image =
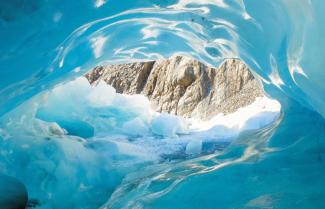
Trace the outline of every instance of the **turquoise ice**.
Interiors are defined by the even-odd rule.
[[[0,1],[0,173],[14,177],[26,185],[30,199],[36,199],[37,208],[295,208],[325,208],[325,186],[325,119],[325,74],[324,67],[325,29],[325,2],[321,0],[206,0],[202,1],[186,0],[131,0],[29,1]],[[81,97],[77,100],[63,102],[52,97],[45,98],[57,86],[77,78],[100,63],[127,63],[140,60],[151,60],[171,56],[175,54],[191,56],[207,64],[217,66],[226,58],[239,57],[247,64],[262,83],[267,94],[281,103],[281,116],[274,123],[261,129],[241,133],[234,141],[221,137],[215,142],[191,143],[186,139],[174,140],[175,136],[188,134],[181,119],[165,116],[156,119],[165,129],[155,129],[152,119],[155,113],[146,114],[141,109],[145,104],[127,103],[119,96],[114,99],[110,96],[96,103],[96,92],[89,93],[93,99]],[[207,150],[213,146],[214,150],[198,156],[196,149]],[[169,128],[166,118],[177,124],[177,129]],[[106,86],[101,86],[108,91],[112,91]]]

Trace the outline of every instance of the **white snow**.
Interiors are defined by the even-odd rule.
[[[190,124],[189,129],[192,132],[197,132],[210,131],[218,133],[225,136],[232,135],[236,135],[242,131],[262,128],[270,124],[278,118],[280,113],[281,107],[280,103],[265,96],[256,98],[255,102],[245,107],[240,108],[235,112],[227,115],[221,114],[216,115],[211,119],[207,121],[203,121],[198,119],[190,119],[188,120]]]

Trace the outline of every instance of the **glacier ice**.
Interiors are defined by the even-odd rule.
[[[147,98],[140,95],[127,95],[117,94],[114,88],[104,83],[92,87],[84,76],[67,83],[61,84],[46,92],[42,93],[5,115],[0,122],[2,128],[1,137],[4,150],[0,155],[0,164],[6,174],[14,176],[26,184],[31,198],[36,198],[43,207],[77,207],[82,198],[84,207],[92,208],[101,198],[94,198],[100,194],[104,200],[112,193],[113,189],[129,172],[147,164],[154,164],[165,159],[172,159],[176,160],[182,156],[200,155],[203,151],[203,144],[207,141],[232,141],[240,132],[250,129],[264,128],[279,117],[280,105],[276,101],[266,98],[259,98],[256,102],[229,115],[218,115],[210,121],[203,122],[195,119],[187,119],[165,113],[158,113],[153,111]],[[62,198],[70,193],[74,194],[69,200],[62,202]],[[14,163],[8,167],[8,162]],[[27,182],[23,179],[29,178]]]
[[[168,208],[171,204],[176,208],[213,208],[217,205],[221,208],[269,207],[280,208],[324,208],[324,151],[325,128],[324,67],[325,29],[323,22],[325,4],[323,0],[272,0],[187,1],[179,0],[123,1],[119,0],[101,1],[82,0],[77,4],[71,1],[1,1],[0,28],[0,171],[25,183],[30,199],[37,198],[40,208],[114,208]],[[218,65],[225,58],[240,57],[252,70],[254,74],[261,82],[266,93],[280,102],[281,106],[280,118],[275,123],[267,124],[280,115],[271,109],[261,114],[257,113],[244,123],[232,123],[232,119],[238,119],[240,115],[217,116],[210,122],[184,121],[150,112],[146,100],[139,97],[122,97],[116,94],[112,88],[103,85],[100,89],[92,89],[82,80],[68,83],[100,63],[128,63],[140,60],[154,60],[175,54],[188,55],[210,65]],[[186,146],[191,143],[196,152],[213,149],[213,153],[188,159],[186,155]],[[167,125],[169,119],[177,123],[177,130]],[[158,123],[153,133],[152,120]],[[202,140],[201,146],[190,140]],[[223,124],[220,119],[228,119],[228,123]],[[101,95],[100,91],[108,91],[107,95]],[[73,85],[77,85],[77,91],[73,90]],[[65,85],[71,85],[69,92]],[[261,129],[254,129],[266,125]]]
[[[176,116],[164,113],[161,114],[153,119],[152,122],[152,132],[158,135],[170,137],[177,136],[177,134],[181,134],[185,132],[186,130],[186,125],[185,121],[180,118]]]

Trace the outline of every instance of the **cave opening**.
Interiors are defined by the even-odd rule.
[[[60,195],[78,191],[64,206],[74,204],[77,200],[89,205],[100,205],[91,194],[100,193],[107,199],[125,176],[135,172],[139,175],[138,170],[157,165],[164,166],[205,156],[226,156],[233,152],[228,146],[239,140],[252,140],[258,134],[266,135],[273,131],[281,116],[280,112],[281,106],[277,101],[267,97],[258,81],[243,62],[238,59],[227,59],[216,69],[191,58],[182,56],[174,56],[168,59],[124,64],[97,66],[84,75],[68,82],[57,85],[52,89],[37,95],[6,115],[1,122],[6,132],[2,136],[16,139],[6,141],[7,150],[15,150],[14,154],[2,155],[3,160],[15,162],[6,167],[10,175],[19,179],[30,178],[29,182],[25,182],[29,195],[29,205],[36,207],[55,203],[63,199]],[[259,138],[254,144],[263,143],[264,139]],[[67,178],[72,180],[65,184]],[[44,191],[41,187],[46,184]],[[238,160],[241,156],[233,158]]]
[[[163,148],[160,156],[178,156],[173,153],[178,153],[181,158],[213,153],[217,150],[221,150],[243,132],[258,130],[272,125],[280,116],[281,105],[276,101],[266,96],[261,85],[248,68],[240,59],[227,59],[217,68],[210,67],[192,58],[181,56],[174,56],[167,59],[111,65],[101,65],[97,66],[84,75],[63,85],[59,85],[44,95],[36,113],[36,118],[59,125],[57,133],[70,135],[89,140],[93,138],[102,137],[127,140],[134,142],[141,141],[142,145],[148,140],[159,139],[161,144],[173,144],[174,149]]]

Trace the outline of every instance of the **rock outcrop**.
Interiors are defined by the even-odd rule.
[[[96,67],[90,72],[85,75],[92,85],[96,85],[102,80],[114,87],[118,93],[129,94],[142,94],[148,97],[151,102],[154,109],[160,112],[166,112],[186,117],[194,117],[203,119],[207,119],[219,113],[229,114],[235,111],[239,108],[250,104],[254,101],[256,97],[263,96],[263,91],[245,64],[241,61],[237,59],[228,59],[217,69],[209,67],[197,61],[190,58],[180,56],[176,56],[166,60],[160,60],[156,61],[127,64],[100,66]]]

